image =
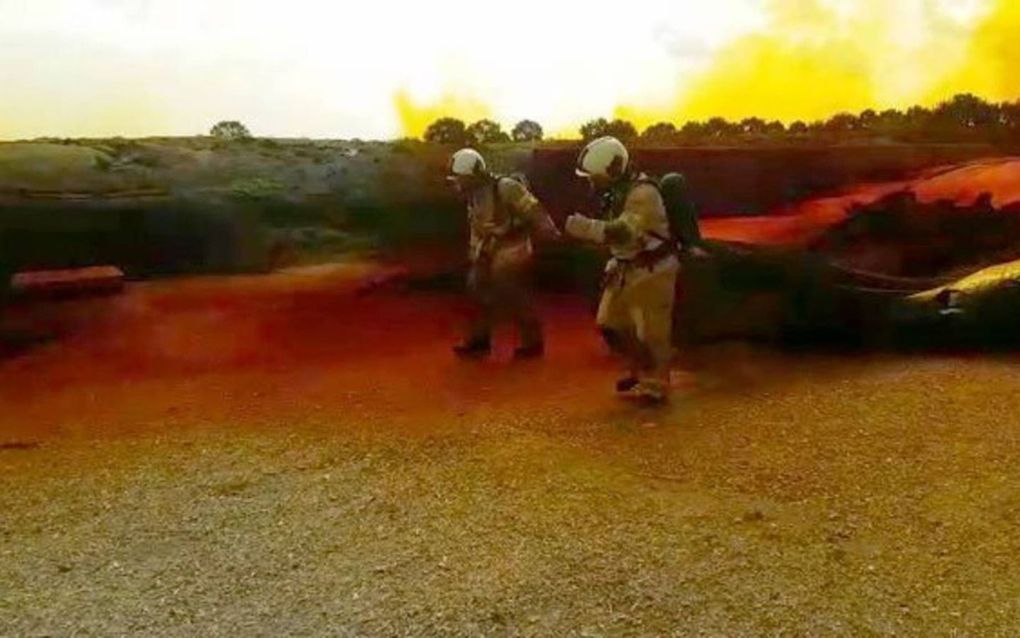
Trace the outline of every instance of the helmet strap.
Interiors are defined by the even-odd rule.
[[[606,169],[606,174],[615,181],[625,174],[623,162],[623,158],[618,155],[613,157]]]

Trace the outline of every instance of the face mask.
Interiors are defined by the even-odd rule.
[[[466,196],[469,195],[472,189],[466,177],[456,176],[458,177],[448,177],[448,182],[456,193],[462,196]]]

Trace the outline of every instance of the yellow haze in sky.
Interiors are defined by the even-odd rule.
[[[673,103],[658,106],[622,104],[615,112],[642,127],[661,120],[679,121],[720,116],[733,120],[755,117],[785,121],[825,119],[839,112],[858,112],[866,109],[905,108],[915,104],[929,105],[960,92],[974,92],[991,99],[1015,98],[1020,92],[1020,81],[998,70],[1016,47],[1005,33],[1017,34],[1016,9],[1011,0],[993,0],[991,10],[971,28],[953,22],[930,2],[862,0],[845,6],[843,13],[817,0],[771,0],[769,7],[769,29],[739,38],[719,51],[708,68],[679,86]]]
[[[416,101],[404,90],[399,90],[394,96],[393,100],[403,134],[408,137],[421,138],[430,123],[437,119],[447,116],[457,117],[469,124],[480,119],[491,117],[492,110],[481,100],[467,95],[445,92],[436,100],[420,103]]]
[[[965,90],[992,100],[1004,101],[1017,99],[1020,95],[1020,3],[1015,0],[997,0],[986,18],[979,23],[970,40],[964,64],[950,74],[937,88],[936,98]]]
[[[639,105],[620,105],[613,115],[628,120],[642,128],[659,121],[702,120],[717,116],[735,120],[753,116],[786,121],[823,118],[840,111],[859,110],[875,105],[876,97],[874,86],[863,65],[848,49],[836,44],[832,48],[779,42],[773,36],[755,35],[747,38],[719,53],[710,71],[695,79],[674,105],[656,108]]]
[[[648,99],[632,102],[622,99],[611,115],[632,121],[640,129],[659,121],[704,120],[718,115],[734,121],[752,116],[789,122],[823,120],[837,113],[934,104],[957,93],[970,92],[992,100],[1012,100],[1020,97],[1020,3],[1013,0],[990,0],[976,19],[966,23],[952,20],[933,0],[860,0],[839,4],[817,0],[767,0],[767,27],[741,36],[720,48],[704,70],[677,78],[674,93],[654,103]],[[424,104],[413,104],[401,93],[395,98],[405,134],[419,136],[430,121],[445,114],[469,121],[489,112],[482,99],[450,98]]]
[[[825,119],[839,112],[857,112],[867,109],[904,108],[917,104],[930,106],[957,93],[971,92],[995,101],[1020,97],[1020,5],[1011,0],[992,0],[989,11],[971,28],[951,23],[947,17],[936,12],[930,2],[890,2],[863,0],[854,4],[848,14],[840,14],[816,0],[771,0],[769,30],[742,37],[720,50],[707,70],[679,88],[674,102],[664,107],[641,105],[620,105],[615,115],[632,120],[639,128],[662,120],[679,121],[720,116],[735,120],[753,116],[787,122]]]

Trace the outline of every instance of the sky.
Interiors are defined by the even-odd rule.
[[[1008,0],[635,0],[615,4],[569,0],[517,0],[500,4],[460,0],[351,2],[342,0],[0,0],[0,139],[203,134],[219,119],[240,119],[258,136],[386,139],[418,134],[439,115],[495,119],[508,128],[521,118],[537,119],[549,132],[567,134],[592,117],[626,116],[642,126],[661,120],[758,115],[787,121],[825,117],[839,111],[933,103],[956,92],[971,91],[995,100],[1020,98],[1019,4]]]

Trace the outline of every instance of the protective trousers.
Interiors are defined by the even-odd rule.
[[[543,342],[542,326],[534,305],[530,288],[531,263],[505,266],[494,268],[484,260],[479,260],[471,265],[468,275],[468,290],[475,304],[475,312],[469,327],[468,343],[489,343],[494,326],[503,321],[511,321],[517,325],[520,336],[520,346],[527,347],[539,345]]]
[[[597,323],[610,348],[624,358],[631,374],[645,386],[664,392],[668,386],[670,365],[673,358],[672,325],[676,283],[679,266],[673,261],[651,272],[634,266],[624,267],[610,276],[607,280],[598,311]]]

